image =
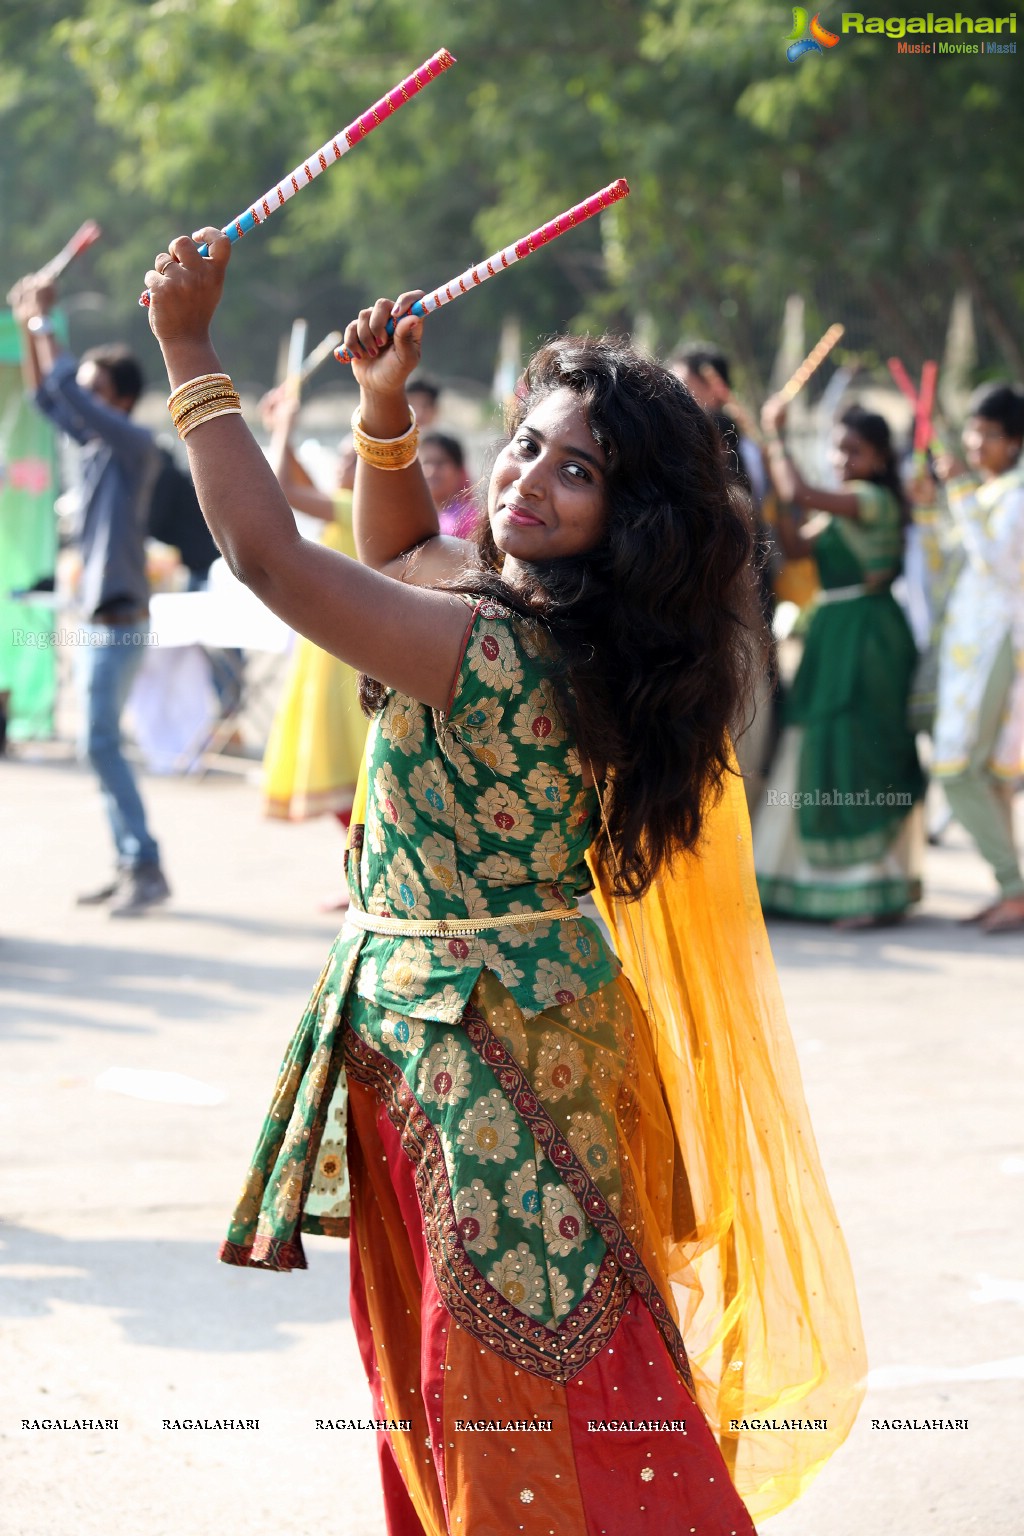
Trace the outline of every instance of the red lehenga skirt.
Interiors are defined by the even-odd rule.
[[[527,1021],[497,979],[484,973],[458,1030],[394,1016],[350,994],[344,1044],[352,1221],[352,1314],[380,1422],[379,1445],[389,1536],[510,1536],[628,1536],[645,1529],[661,1536],[750,1536],[754,1529],[694,1395],[688,1362],[650,1228],[658,1217],[686,1219],[686,1190],[667,1123],[635,1088],[652,1082],[643,1015],[622,981],[583,1001]],[[407,1030],[435,1036],[411,1084],[394,1044]]]
[[[753,1536],[745,1501],[766,1517],[796,1498],[848,1432],[860,1401],[864,1357],[849,1262],[818,1160],[747,862],[738,876],[734,848],[750,841],[746,818],[719,817],[725,855],[690,864],[645,906],[637,927],[617,925],[618,937],[652,1007],[648,1016],[625,976],[528,1018],[492,971],[481,972],[465,1010],[442,1023],[376,1001],[375,960],[360,957],[360,935],[343,929],[287,1053],[221,1258],[280,1270],[305,1266],[300,1231],[348,1235],[352,1218],[352,1311],[375,1405],[390,1536],[634,1536]],[[683,1343],[677,1301],[684,1306],[693,1366]]]
[[[755,1529],[732,1484],[717,1445],[643,1302],[632,1292],[605,1349],[564,1384],[512,1365],[451,1316],[437,1292],[420,1215],[413,1164],[403,1152],[401,1134],[372,1090],[351,1082],[353,1219],[351,1311],[378,1418],[411,1425],[408,1430],[379,1431],[378,1444],[389,1536],[436,1536],[463,1531],[469,1536],[628,1536],[635,1531],[747,1536]]]

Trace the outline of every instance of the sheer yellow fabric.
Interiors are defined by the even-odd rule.
[[[356,672],[339,660],[299,635],[269,735],[263,762],[264,811],[271,817],[298,821],[328,813],[345,811],[351,806],[353,789],[363,758],[367,725],[359,704]],[[351,494],[338,493],[337,521],[327,524],[320,542],[353,558],[355,549],[351,526]]]
[[[594,892],[640,1006],[633,1014],[631,1076],[646,1155],[634,1136],[621,1138],[632,1165],[638,1246],[657,1284],[672,1281],[700,1405],[716,1435],[733,1479],[755,1521],[774,1515],[801,1495],[851,1430],[863,1396],[867,1363],[850,1261],[820,1163],[757,893],[746,799],[740,777],[730,774],[722,801],[706,818],[701,856],[679,859],[639,904],[617,902],[598,881]],[[365,772],[356,791],[353,825],[364,819]],[[757,1419],[804,1426],[757,1430]]]
[[[650,1016],[658,1071],[681,1154],[672,1233],[662,1230],[668,1276],[676,1285],[700,1405],[717,1435],[737,1487],[755,1520],[774,1514],[800,1495],[850,1431],[863,1396],[866,1358],[849,1258],[819,1160],[756,890],[745,796],[739,777],[731,775],[722,801],[708,816],[700,856],[680,858],[640,903],[623,904],[598,885],[596,896],[628,976]],[[799,1428],[753,1428],[757,1419],[801,1424]]]

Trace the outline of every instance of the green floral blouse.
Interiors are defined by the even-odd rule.
[[[367,747],[367,807],[364,833],[355,832],[347,866],[353,903],[374,914],[421,920],[527,913],[534,910],[571,907],[592,883],[585,856],[594,836],[599,807],[595,790],[584,785],[579,754],[569,741],[550,676],[555,659],[551,643],[541,626],[488,601],[477,603],[448,709],[440,713],[393,691],[371,726]],[[591,921],[543,921],[463,938],[403,938],[343,930],[339,944],[361,946],[353,983],[357,995],[416,1018],[458,1024],[481,971],[493,972],[527,1017],[585,996],[617,975],[618,961]]]
[[[360,1038],[377,1053],[364,1069],[401,1071],[431,1124],[473,1089],[469,1119],[446,1128],[446,1154],[469,1163],[478,1140],[499,1172],[511,1107],[494,1088],[493,1075],[474,1057],[472,1085],[466,1080],[469,1018],[487,997],[508,1047],[542,1097],[573,1107],[574,1135],[594,1132],[606,1110],[583,1110],[573,1096],[628,1077],[628,1062],[605,1041],[599,1067],[587,1061],[583,1041],[603,1018],[615,1039],[622,998],[610,996],[621,966],[593,920],[582,917],[488,930],[468,937],[400,937],[343,926],[284,1058],[273,1100],[221,1254],[226,1262],[281,1268],[304,1266],[300,1230],[345,1235],[349,1203],[345,1150],[347,1086],[344,1058]],[[551,681],[557,657],[542,625],[485,600],[473,606],[449,707],[439,712],[392,691],[368,731],[366,825],[354,826],[346,862],[353,904],[375,914],[423,921],[570,909],[592,882],[585,856],[598,827],[599,797],[587,786]],[[524,1121],[515,1138],[517,1177],[527,1177],[532,1139]],[[586,1155],[605,1178],[617,1179],[613,1160],[605,1169],[600,1136]],[[484,1197],[470,1181],[460,1200]],[[506,1169],[489,1199],[505,1195]],[[527,1048],[525,1021],[537,1021]]]

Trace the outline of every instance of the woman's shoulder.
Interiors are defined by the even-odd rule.
[[[858,518],[865,526],[886,527],[890,526],[899,527],[901,519],[900,506],[891,488],[874,481],[856,480],[848,483],[846,488],[858,498]]]
[[[464,647],[447,713],[476,704],[481,695],[503,696],[510,702],[524,694],[532,694],[558,666],[558,648],[544,622],[534,615],[524,614],[493,595],[459,594],[472,610]]]
[[[523,612],[497,596],[466,591],[457,594],[472,612],[471,628],[486,632],[506,631],[513,643],[524,648],[530,656],[557,656],[557,646],[545,621],[538,615]]]

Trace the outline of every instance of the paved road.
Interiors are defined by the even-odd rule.
[[[160,914],[122,924],[70,905],[70,895],[104,873],[107,854],[93,784],[57,751],[0,763],[0,1022],[3,1026],[0,1317],[5,1341],[0,1383],[0,1531],[5,1536],[282,1536],[383,1536],[371,1435],[315,1429],[315,1420],[357,1416],[370,1408],[346,1313],[346,1245],[313,1239],[308,1273],[281,1276],[227,1269],[213,1260],[285,1043],[334,932],[316,904],[337,885],[340,837],[332,821],[292,827],[262,821],[255,786],[235,774],[194,782],[150,780],[146,788],[176,897]],[[987,894],[983,867],[957,838],[929,855],[926,911],[897,931],[851,936],[794,924],[772,934],[823,1156],[855,1261],[873,1371],[865,1409],[852,1437],[798,1506],[764,1527],[768,1536],[1020,1536],[1024,1512],[1017,1462],[1022,1419],[1024,1271],[1021,1069],[1024,1052],[1024,940],[984,938],[952,921]],[[122,1071],[184,1075],[216,1102],[152,1102],[115,1090]],[[22,1430],[21,1419],[118,1419],[118,1430]],[[186,1418],[259,1419],[260,1428],[201,1432],[162,1426]],[[872,1424],[897,1419],[967,1419],[967,1431],[884,1430]]]

